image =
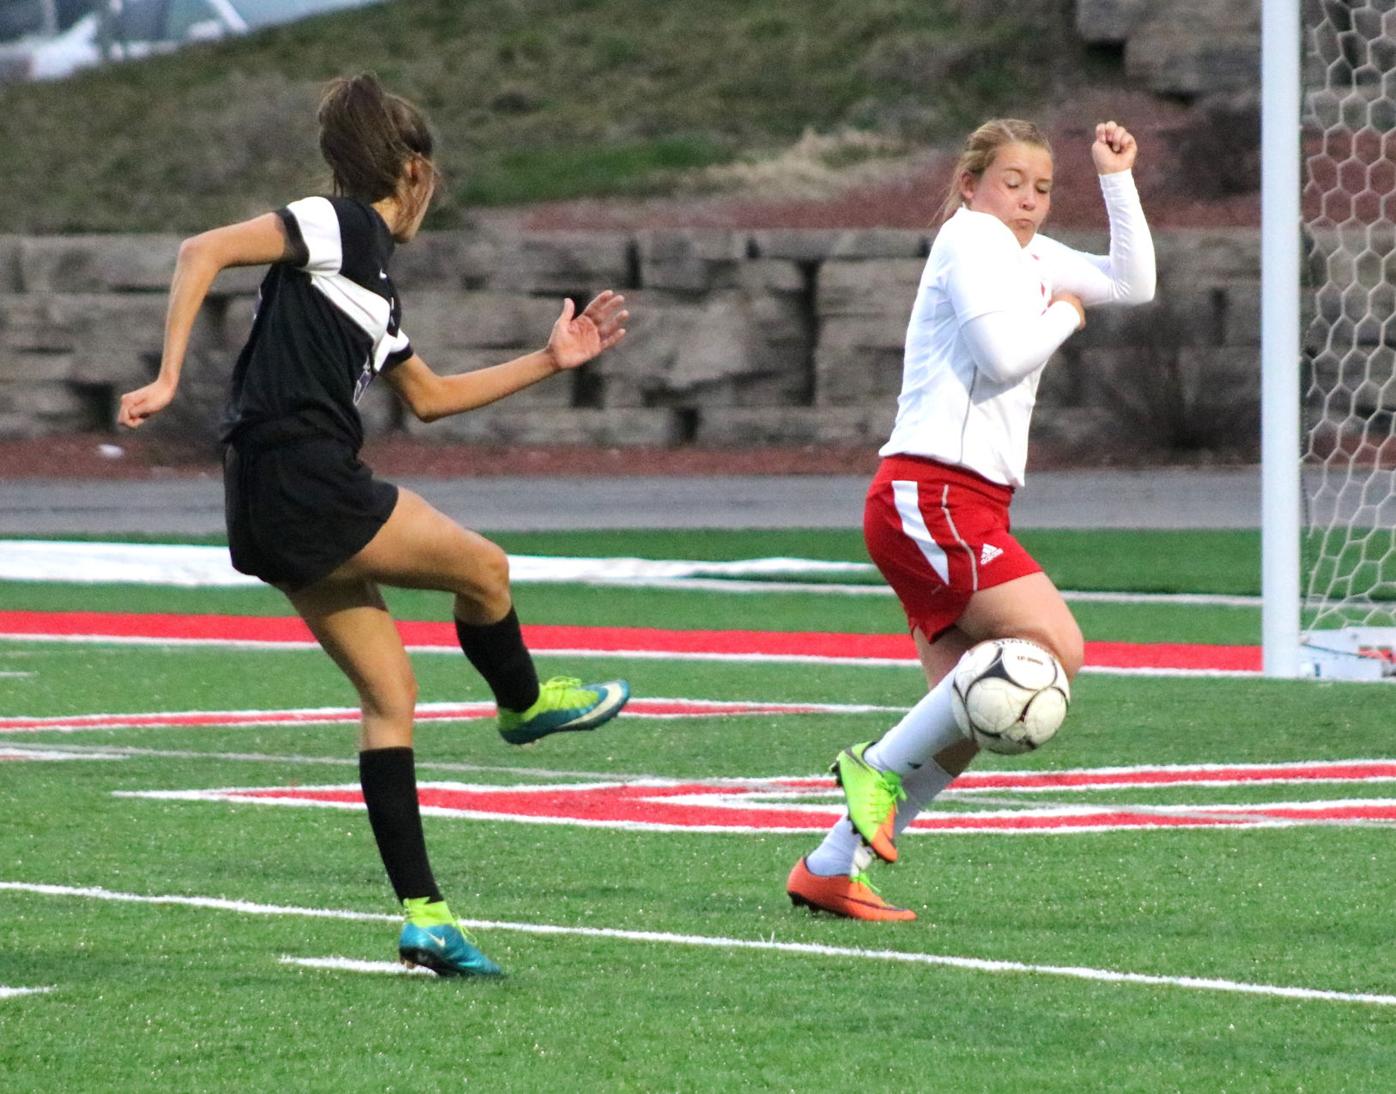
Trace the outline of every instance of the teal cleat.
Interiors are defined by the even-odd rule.
[[[503,970],[476,946],[472,937],[452,917],[444,902],[429,904],[423,900],[410,900],[405,902],[408,912],[408,920],[403,927],[397,943],[401,962],[410,967],[418,966],[428,969],[442,977],[502,977]]]
[[[566,677],[553,677],[541,685],[538,699],[526,711],[518,712],[501,708],[499,712],[499,732],[506,742],[517,745],[527,744],[554,733],[593,730],[616,716],[628,701],[630,694],[628,682],[621,680],[583,685],[581,679]]]

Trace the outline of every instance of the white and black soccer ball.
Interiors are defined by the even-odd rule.
[[[1054,736],[1066,716],[1070,699],[1069,684],[1062,665],[1049,651],[1031,641],[1010,638],[984,641],[965,653],[952,674],[952,710],[959,729],[980,747],[1000,754],[1018,754],[1038,748]]]

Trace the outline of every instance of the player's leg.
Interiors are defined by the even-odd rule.
[[[920,627],[912,631],[930,690],[925,697],[877,742],[843,751],[835,765],[850,805],[850,814],[831,827],[821,845],[797,863],[786,884],[793,902],[854,918],[878,920],[913,919],[915,913],[886,904],[866,877],[874,853],[895,859],[895,839],[971,763],[979,748],[960,733],[949,704],[953,670],[968,649],[990,637],[1023,637],[1051,649],[1072,676],[1079,668],[1083,651],[1079,628],[1052,583],[1040,571],[973,595],[958,623],[930,642]]]
[[[915,816],[965,769],[977,751],[977,746],[957,734],[927,761],[918,764],[899,777],[900,794],[893,793],[894,801],[893,839],[903,831]],[[821,844],[804,859],[809,869],[819,876],[854,876],[866,873],[873,853],[849,817],[845,817],[832,827]],[[952,627],[931,643],[918,626],[912,633],[931,692],[898,725],[903,728],[918,713],[922,716],[939,705],[928,702],[938,683],[947,676],[963,654],[973,643],[958,628]],[[862,748],[859,755],[864,756],[876,746]],[[874,769],[873,780],[882,779],[880,771]],[[841,755],[845,768],[848,761]]]
[[[386,871],[407,918],[398,944],[401,957],[414,964],[423,964],[443,975],[499,975],[499,968],[479,950],[457,924],[437,887],[426,851],[417,792],[412,735],[417,686],[403,644],[376,587],[369,580],[325,580],[288,596],[314,635],[359,693],[362,713],[359,747],[360,781],[371,827]]]
[[[877,740],[852,746],[839,753],[833,768],[847,800],[849,822],[860,838],[887,862],[897,860],[895,818],[908,793],[902,780],[923,770],[937,754],[960,744],[964,739],[951,715],[949,670],[967,644],[956,624],[980,584],[979,541],[993,535],[996,565],[987,580],[1010,572],[1009,565],[1034,565],[1008,533],[1006,505],[990,506],[981,494],[932,475],[924,480],[896,476],[916,473],[920,468],[886,461],[869,490],[864,515],[864,536],[869,554],[896,593],[907,615],[931,688],[900,721]],[[813,858],[817,870],[832,869],[843,856],[847,842],[836,829],[826,847]],[[932,765],[915,780],[918,794],[939,792],[936,787],[919,784],[944,780]]]
[[[979,749],[960,732],[951,707],[952,669],[972,646],[991,637],[1023,637],[1051,649],[1073,676],[1081,663],[1082,640],[1076,624],[1059,593],[1008,531],[1006,510],[983,505],[972,492],[967,504],[956,501],[955,491],[922,489],[911,499],[905,484],[874,481],[865,512],[865,535],[870,553],[906,608],[930,690],[927,695],[878,741],[844,750],[834,765],[849,805],[849,815],[834,825],[818,848],[799,862],[786,885],[793,900],[858,918],[911,918],[880,913],[846,897],[856,883],[865,882],[872,851],[891,862],[897,857],[895,838],[972,760]],[[985,542],[994,547],[983,564]],[[869,888],[868,895],[889,909]]]
[[[959,739],[938,750],[930,761],[911,771],[901,779],[905,798],[898,803],[894,825],[895,836],[899,836],[921,812],[969,766],[979,749],[971,740]],[[912,632],[929,687],[934,690],[941,680],[949,677],[956,664],[974,643],[961,629],[953,627],[931,643],[919,628]],[[872,854],[865,846],[859,849],[860,860]]]
[[[904,778],[914,772],[928,754],[952,776],[962,772],[978,751],[977,746],[949,728],[955,724],[948,705],[949,679],[962,656],[976,644],[992,638],[1023,638],[1044,647],[1057,657],[1070,679],[1079,671],[1083,658],[1083,637],[1071,611],[1050,579],[1039,571],[972,594],[955,625],[931,642],[919,627],[913,632],[922,666],[932,690],[918,707],[924,714],[918,719],[907,717],[867,751],[877,767],[899,771]],[[929,702],[931,696],[943,691],[945,703]]]
[[[849,804],[866,806],[860,811],[851,808],[850,815],[857,829],[878,856],[894,862],[897,814],[909,824],[908,779],[918,781],[918,796],[934,795],[967,765],[977,751],[960,730],[952,711],[953,669],[969,647],[992,638],[1023,638],[1042,646],[1057,656],[1070,678],[1079,670],[1083,657],[1083,641],[1078,625],[1053,583],[1040,570],[973,593],[954,627],[931,644],[921,634],[917,643],[927,675],[942,674],[925,697],[879,740],[859,750],[847,750],[840,755],[840,774],[858,787],[864,801]],[[883,813],[890,795],[892,814]]]
[[[1080,668],[1083,644],[1078,625],[1053,584],[1040,571],[971,596],[959,623],[931,642],[919,627],[912,632],[930,691],[898,724],[873,745],[840,755],[844,776],[855,783],[854,765],[867,763],[865,782],[874,785],[874,811],[892,801],[891,831],[880,834],[893,842],[928,805],[971,763],[979,748],[960,734],[949,707],[950,675],[964,653],[987,637],[1021,637],[1052,650],[1072,677]],[[873,891],[865,878],[874,852],[849,816],[834,824],[819,847],[804,858],[790,877],[791,895],[807,894],[804,903],[867,919],[902,918]],[[896,784],[888,783],[884,770],[896,773]],[[879,823],[887,828],[885,813]]]
[[[961,734],[951,711],[952,673],[961,656],[976,643],[959,625],[944,630],[935,640],[929,640],[921,627],[914,628],[913,635],[929,686],[927,694],[894,726],[863,750],[859,758],[878,772],[892,772],[901,780],[904,795],[906,780],[913,779],[928,765],[933,764],[953,776],[963,770],[978,749]]]
[[[1078,673],[1084,661],[1084,640],[1078,624],[1054,583],[1040,571],[976,592],[956,625],[975,643],[994,638],[1019,638],[1034,642],[1056,655],[1070,680]]]
[[[386,523],[361,551],[335,571],[336,579],[361,579],[408,588],[437,589],[455,594],[453,613],[458,640],[464,654],[489,685],[499,707],[501,733],[510,743],[524,744],[555,732],[593,729],[617,715],[629,697],[628,684],[622,680],[586,685],[570,677],[556,677],[541,684],[523,637],[509,587],[507,554],[487,539],[461,527],[410,490],[400,489],[397,505]]]
[[[915,630],[919,630],[918,648],[928,677],[937,679],[926,696],[877,742],[841,752],[837,765],[854,827],[879,857],[895,862],[896,816],[908,793],[904,779],[925,781],[918,793],[934,795],[975,754],[952,715],[953,667],[970,647],[989,638],[1024,637],[1055,652],[1072,675],[1080,665],[1082,641],[1078,627],[1057,590],[1009,529],[1007,490],[944,470],[923,479],[876,479],[865,512],[865,534],[870,554],[897,593]],[[895,475],[917,470],[889,463]]]
[[[865,873],[870,861],[864,830],[876,841],[885,855],[895,856],[894,818],[915,815],[898,807],[907,804],[910,792],[899,775],[874,768],[863,760],[870,742],[842,751],[833,766],[849,805],[849,814],[832,826],[819,846],[796,863],[787,880],[787,892],[795,903],[854,918],[880,920],[915,919],[914,912],[887,904],[873,889]],[[907,505],[918,506],[920,498],[911,498],[907,482],[890,475],[891,465],[885,463],[869,488],[864,511],[864,538],[870,555],[898,596],[911,623],[929,680],[933,685],[954,661],[937,668],[946,655],[939,651],[955,639],[947,637],[969,593],[953,587],[952,577],[967,585],[958,569],[953,575],[944,566],[945,553],[932,543],[928,522],[934,522],[934,514],[906,513]],[[919,796],[939,791],[930,785],[930,764],[926,775],[912,778],[912,788]],[[927,630],[943,636],[936,644],[927,643],[921,633]],[[942,496],[937,490],[913,491],[929,498]],[[925,699],[905,717],[919,718]]]

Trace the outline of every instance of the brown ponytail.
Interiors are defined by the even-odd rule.
[[[945,200],[938,221],[944,223],[965,203],[961,191],[961,180],[966,173],[979,179],[991,164],[1000,148],[1013,143],[1034,145],[1043,149],[1051,156],[1052,150],[1049,141],[1039,128],[1031,122],[1009,118],[989,120],[979,126],[967,139],[955,167]]]
[[[399,194],[407,165],[417,157],[434,177],[436,172],[432,164],[433,140],[423,113],[412,102],[386,91],[372,72],[334,79],[325,88],[318,111],[320,150],[332,173],[334,193],[371,203]]]

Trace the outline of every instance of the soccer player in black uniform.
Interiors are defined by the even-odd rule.
[[[490,368],[443,377],[415,354],[401,326],[401,305],[387,270],[394,247],[416,235],[436,185],[431,135],[421,111],[367,74],[331,82],[319,106],[320,149],[333,174],[334,196],[300,199],[273,213],[196,235],[181,245],[172,282],[160,370],[155,381],[122,397],[117,421],[135,428],[167,406],[175,395],[193,321],[217,273],[226,267],[269,264],[249,340],[238,358],[222,431],[227,528],[233,565],[282,590],[361,698],[360,775],[365,803],[382,859],[407,918],[398,945],[402,960],[447,975],[498,975],[500,970],[459,926],[432,877],[421,826],[411,743],[417,685],[403,645],[379,591],[379,584],[452,592],[458,641],[497,699],[503,738],[520,745],[559,731],[592,729],[615,716],[629,697],[624,680],[588,685],[562,676],[540,684],[512,605],[506,554],[493,543],[457,525],[414,493],[377,479],[357,458],[364,432],[355,403],[380,375],[423,422],[486,405],[559,372],[577,367],[621,341],[627,316],[621,295],[602,291],[579,316],[567,299],[543,349]]]

